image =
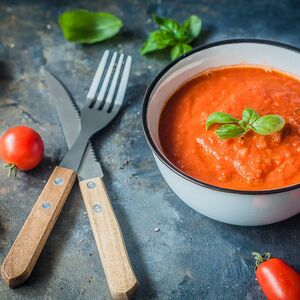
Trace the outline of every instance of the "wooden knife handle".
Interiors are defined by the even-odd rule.
[[[86,208],[96,242],[98,250],[105,274],[111,294],[114,299],[129,299],[134,293],[137,288],[138,284],[129,259],[121,230],[110,201],[104,183],[100,177],[82,181],[81,181],[79,185]]]
[[[16,287],[28,279],[53,227],[69,194],[76,179],[76,173],[72,170],[67,169],[60,167],[56,167],[31,211],[20,232],[2,264],[1,273],[3,280],[12,288]]]

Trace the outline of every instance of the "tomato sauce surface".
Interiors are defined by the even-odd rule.
[[[300,81],[296,78],[273,69],[266,69],[262,67],[245,66],[241,65],[209,70],[184,84],[169,99],[163,109],[160,117],[159,132],[160,142],[164,153],[170,162],[185,173],[196,179],[216,186],[239,190],[261,190],[278,188],[300,183]],[[205,129],[206,118],[212,113],[218,111],[226,112],[241,120],[242,111],[246,108],[254,108],[260,115],[275,114],[281,115],[285,119],[286,125],[281,131],[265,136],[250,131],[242,137],[225,140],[220,139],[215,133],[215,129],[221,125],[213,125],[209,130]]]

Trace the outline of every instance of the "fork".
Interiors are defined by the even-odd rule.
[[[4,261],[1,268],[1,274],[6,283],[11,287],[16,287],[28,279],[58,217],[75,181],[76,173],[79,168],[90,138],[97,132],[102,129],[112,121],[119,111],[123,103],[125,91],[127,84],[129,71],[132,57],[128,56],[122,72],[121,69],[124,54],[120,54],[117,64],[115,64],[117,55],[115,52],[106,71],[104,69],[107,60],[106,53],[102,58],[97,69],[88,94],[86,103],[81,112],[81,130],[79,135],[75,142],[70,149],[65,155],[59,166],[55,168],[52,174],[31,211],[20,232]],[[97,98],[95,97],[100,86],[100,91]],[[102,84],[101,77],[104,77]],[[118,86],[118,79],[121,80]],[[114,67],[115,71],[112,77]]]
[[[124,90],[127,84],[127,80],[125,80],[124,84],[119,88],[114,102],[113,97],[115,92],[124,54],[120,55],[113,78],[112,78],[110,87],[108,91],[109,83],[116,59],[117,53],[115,52],[112,57],[102,84],[97,99],[96,95],[101,79],[102,69],[104,69],[107,58],[104,54],[99,64],[88,94],[86,103],[81,112],[81,131],[78,137],[62,161],[60,165],[65,168],[78,169],[79,167],[90,138],[99,131],[109,124],[118,113],[124,101]],[[131,63],[131,56],[128,56],[125,65],[124,70],[127,70]],[[127,77],[128,75],[126,71],[124,73]]]

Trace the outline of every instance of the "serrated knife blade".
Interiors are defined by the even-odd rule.
[[[81,128],[80,123],[80,115],[79,110],[70,93],[68,90],[58,78],[48,70],[45,69],[43,70],[45,81],[51,92],[53,96],[52,100],[54,104],[58,114],[62,127],[68,147],[69,148],[73,145],[79,133]],[[78,176],[80,180],[88,179],[96,177],[103,177],[103,172],[100,163],[96,160],[94,149],[90,142],[89,143],[78,172]]]

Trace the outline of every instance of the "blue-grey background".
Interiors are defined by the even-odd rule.
[[[300,14],[299,1],[284,0],[268,1],[261,0],[253,1],[227,0],[219,1],[163,1],[112,0],[92,1],[24,1],[0,0],[0,132],[18,124],[25,124],[34,128],[43,136],[46,148],[43,163],[34,171],[27,173],[19,173],[16,179],[8,179],[5,170],[0,170],[0,261],[4,258],[22,226],[51,171],[67,150],[62,131],[47,89],[42,82],[41,67],[46,64],[65,82],[79,104],[83,103],[86,92],[100,56],[104,49],[121,50],[133,56],[133,66],[124,108],[113,124],[95,138],[97,151],[104,168],[106,184],[122,229],[132,264],[141,285],[135,299],[264,299],[253,272],[252,251],[269,251],[275,256],[281,257],[300,270],[300,216],[271,226],[249,228],[232,226],[215,222],[193,211],[177,198],[164,181],[155,164],[142,132],[140,113],[143,95],[147,86],[154,77],[169,61],[168,53],[164,52],[142,57],[138,51],[149,32],[155,28],[150,18],[152,13],[182,21],[194,13],[203,19],[203,31],[194,46],[231,38],[267,38],[300,47]],[[12,291],[0,281],[0,299],[111,299],[108,290],[91,230],[79,190],[75,187],[53,231],[29,280],[22,286]],[[124,27],[119,35],[112,39],[95,45],[77,45],[64,41],[56,20],[60,13],[72,8],[82,8],[113,13],[123,19]]]

